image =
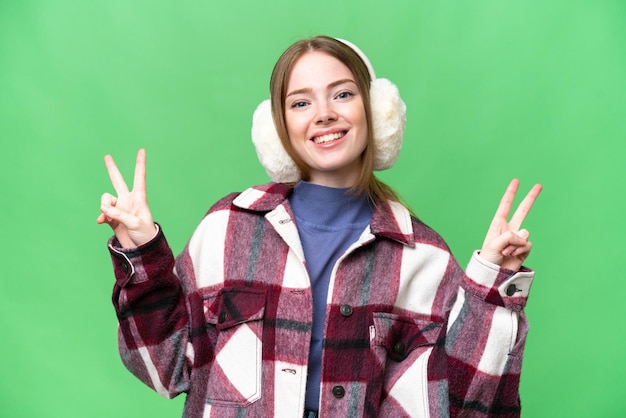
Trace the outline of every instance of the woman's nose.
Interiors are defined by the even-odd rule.
[[[316,123],[323,124],[334,121],[338,118],[331,104],[323,103],[319,105],[317,114],[316,115]]]

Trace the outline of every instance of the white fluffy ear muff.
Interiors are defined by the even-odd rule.
[[[406,121],[406,107],[399,94],[397,87],[387,79],[376,78],[373,68],[369,60],[358,47],[348,41],[337,39],[351,48],[359,55],[366,65],[371,76],[370,97],[375,151],[374,155],[375,159],[374,170],[384,170],[392,167],[397,160],[401,149]],[[253,114],[252,133],[252,139],[258,158],[273,182],[296,182],[300,180],[301,175],[299,170],[282,145],[273,122],[270,99],[262,101]]]
[[[406,106],[399,94],[397,87],[387,79],[379,78],[372,81],[370,87],[370,102],[371,108],[375,151],[374,156],[374,170],[384,170],[392,167],[398,159],[402,145],[406,120]]]
[[[258,158],[272,181],[281,183],[295,182],[300,180],[300,172],[293,160],[284,148],[275,127],[272,116],[271,107],[271,103],[268,98],[258,106],[253,115],[252,132],[252,140],[255,147]]]

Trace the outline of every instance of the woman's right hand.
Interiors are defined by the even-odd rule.
[[[98,224],[108,224],[113,230],[119,242],[123,248],[133,248],[148,242],[156,235],[157,230],[147,203],[146,190],[146,154],[144,149],[140,149],[137,154],[133,186],[133,190],[129,191],[128,187],[111,156],[107,154],[104,158],[105,165],[117,196],[106,193],[102,195],[100,208],[101,212],[97,219]]]

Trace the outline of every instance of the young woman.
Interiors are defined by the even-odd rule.
[[[104,160],[117,195],[103,194],[98,222],[109,224],[116,235],[109,242],[116,278],[113,300],[119,321],[121,358],[131,372],[162,395],[170,397],[186,392],[184,417],[378,417],[520,416],[518,387],[527,326],[523,311],[534,273],[521,265],[531,250],[528,232],[519,228],[542,188],[534,186],[508,221],[519,181],[510,182],[479,252],[474,253],[464,274],[440,236],[414,217],[389,188],[374,177],[373,170],[391,167],[398,155],[404,128],[404,106],[391,82],[376,78],[367,58],[353,44],[327,37],[317,37],[295,43],[278,59],[270,83],[271,99],[260,105],[254,116],[253,137],[259,157],[274,182],[223,198],[209,210],[179,257],[175,260],[160,227],[154,222],[145,197],[145,151],[138,152],[133,190],[129,190],[110,156]]]

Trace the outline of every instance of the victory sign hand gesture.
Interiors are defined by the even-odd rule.
[[[146,192],[146,154],[144,149],[140,149],[137,154],[134,177],[133,189],[129,190],[111,155],[105,155],[104,160],[111,182],[118,196],[107,193],[102,194],[100,209],[101,213],[96,220],[100,224],[106,223],[110,225],[123,248],[131,248],[144,244],[156,235],[156,227],[153,221],[151,213],[147,203]]]
[[[542,189],[541,185],[537,184],[532,188],[522,201],[509,221],[507,219],[510,213],[519,184],[519,180],[513,179],[502,198],[485,238],[480,254],[486,260],[517,272],[524,261],[528,257],[532,246],[529,240],[529,231],[520,228],[522,223],[529,212]]]

